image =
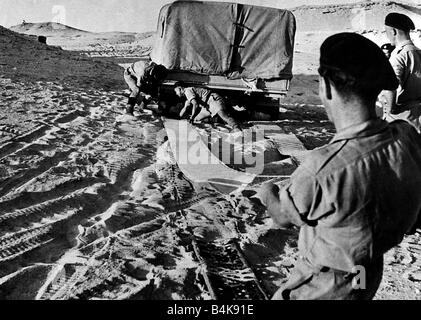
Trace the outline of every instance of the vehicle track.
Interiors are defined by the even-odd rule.
[[[134,154],[130,154],[126,157],[118,159],[106,165],[104,174],[109,178],[112,184],[117,184],[121,182],[129,172],[134,170],[140,163],[140,161],[144,160],[144,155],[142,154],[132,153]]]
[[[36,298],[36,300],[65,300],[71,298],[69,293],[70,289],[74,287],[79,281],[83,275],[87,272],[88,268],[87,266],[72,265],[66,264],[68,265],[59,265],[55,275],[45,286],[44,284],[44,289],[41,289]]]
[[[9,141],[5,141],[0,147],[0,160],[4,159],[7,156],[15,152],[21,148],[25,146],[25,144],[43,136],[50,127],[47,125],[38,125],[27,131],[9,139]]]
[[[54,239],[49,235],[52,229],[52,225],[45,225],[47,226],[38,227],[16,233],[9,235],[4,236],[0,238],[0,264],[6,261],[13,259],[48,243]]]
[[[167,201],[165,204],[165,208],[167,213],[171,213],[184,210],[200,204],[201,202],[210,197],[212,197],[212,195],[207,192],[203,192],[195,195],[191,198],[187,200],[183,201]]]
[[[14,210],[20,210],[35,206],[45,202],[52,201],[69,196],[69,194],[76,193],[80,190],[100,182],[105,179],[90,177],[80,178],[76,177],[56,185],[53,189],[44,191],[35,192],[19,191],[10,193],[0,199],[0,218],[9,211]]]
[[[0,215],[0,232],[5,231],[12,230],[22,225],[22,224],[26,225],[31,222],[39,221],[44,218],[49,217],[53,217],[54,215],[63,216],[66,212],[65,208],[75,208],[79,206],[83,203],[84,197],[83,193],[74,193],[69,195],[48,201],[29,207]]]
[[[133,290],[140,282],[125,273],[125,260],[117,259],[112,255],[115,239],[113,238],[108,238],[103,248],[94,256],[99,256],[104,253],[109,254],[100,265],[94,267],[87,265],[71,264],[59,265],[53,277],[51,277],[40,291],[37,297],[38,300],[59,300],[78,299],[85,300],[95,298],[102,298],[105,294],[112,295],[110,298],[117,298],[112,292],[120,285],[130,286]]]
[[[19,136],[23,135],[23,132],[12,127],[13,126],[7,125],[0,125],[0,131],[15,135],[15,136]]]
[[[42,174],[47,171],[51,168],[57,166],[61,161],[66,160],[69,155],[74,151],[74,149],[70,149],[66,151],[57,152],[51,157],[44,157],[40,159],[35,167],[29,168],[23,171],[19,174],[12,177],[3,182],[0,188],[0,197],[1,197],[7,194],[26,183],[32,179]]]

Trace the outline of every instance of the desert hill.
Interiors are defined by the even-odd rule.
[[[62,35],[71,36],[80,35],[88,33],[88,31],[77,29],[69,26],[54,22],[44,22],[42,23],[24,23],[10,27],[10,30],[14,31],[14,32],[32,35],[42,35],[47,36]]]
[[[383,31],[384,27],[384,19],[387,14],[391,12],[398,12],[408,15],[414,22],[417,28],[421,31],[421,5],[407,4],[394,1],[367,1],[353,4],[314,6],[305,6],[297,7],[291,10],[297,18],[297,31],[366,31],[370,30]]]
[[[78,29],[62,24],[50,22],[43,23],[27,23],[14,26],[9,29],[18,33],[33,36],[43,35],[48,37],[47,43],[54,46],[59,46],[66,50],[79,51],[93,57],[143,57],[149,54],[152,48],[154,32],[139,33],[129,32],[111,32],[95,33]]]
[[[23,35],[14,32],[0,26],[0,73],[5,76],[13,79],[29,81],[55,80],[61,82],[71,83],[78,86],[113,87],[121,85],[121,68],[117,65],[110,63],[100,61],[96,61],[77,52],[73,52],[65,51],[60,48],[42,44]],[[115,74],[115,76],[110,77],[110,74]]]

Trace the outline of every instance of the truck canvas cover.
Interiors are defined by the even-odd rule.
[[[167,67],[171,70],[185,71],[209,75],[222,75],[231,79],[247,78],[276,79],[292,79],[293,51],[296,26],[295,19],[292,13],[286,10],[224,2],[178,1],[163,7],[159,13],[156,41],[151,56],[152,60]]]

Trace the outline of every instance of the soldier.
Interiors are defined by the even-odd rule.
[[[264,184],[255,196],[265,206],[276,225],[283,227],[300,226],[299,245],[300,256],[286,284],[275,293],[273,299],[373,299],[382,279],[384,253],[401,242],[405,233],[409,232],[414,225],[421,209],[421,198],[418,193],[421,188],[421,137],[411,125],[401,120],[390,123],[377,117],[375,113],[375,101],[381,90],[395,90],[398,86],[398,81],[388,60],[377,45],[360,35],[352,33],[341,33],[329,37],[321,46],[319,77],[319,94],[330,119],[338,132],[329,144],[313,151],[292,176],[288,184],[281,191],[278,186],[271,183]]]
[[[385,100],[385,97],[381,95],[380,94],[376,103],[376,112],[379,117],[383,117],[386,113],[385,114],[385,110],[387,106],[387,100]],[[390,59],[392,53],[395,48],[394,46],[389,43],[386,43],[382,45],[381,48],[387,59]]]
[[[181,98],[186,98],[186,102],[180,113],[181,119],[185,114],[189,113],[190,122],[199,122],[207,118],[218,116],[232,128],[232,132],[241,130],[238,124],[232,117],[227,114],[224,100],[220,95],[205,88],[192,87],[188,87],[182,82],[177,82],[174,88],[176,95]]]
[[[131,92],[126,109],[126,114],[133,115],[135,105],[137,103],[146,105],[154,99],[158,99],[158,90],[159,86],[166,77],[169,71],[162,65],[158,65],[151,61],[144,61],[142,60],[134,63],[125,70],[124,74],[124,78]]]
[[[392,45],[397,46],[391,55],[390,62],[395,72],[399,82],[399,86],[397,90],[391,91],[384,91],[382,95],[385,102],[385,108],[386,120],[391,121],[398,119],[403,119],[409,122],[420,132],[421,126],[420,120],[421,114],[421,50],[417,48],[411,40],[409,31],[415,29],[414,23],[408,16],[397,13],[391,13],[385,18],[386,33]]]

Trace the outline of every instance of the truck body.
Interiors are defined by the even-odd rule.
[[[279,98],[287,93],[292,75],[293,58],[296,27],[295,18],[291,12],[287,10],[224,2],[190,1],[177,1],[161,8],[158,20],[155,43],[151,55],[152,60],[167,67],[170,73],[164,85],[170,86],[177,81],[182,81],[190,85],[206,87],[214,90],[243,93],[246,91],[262,97]]]

